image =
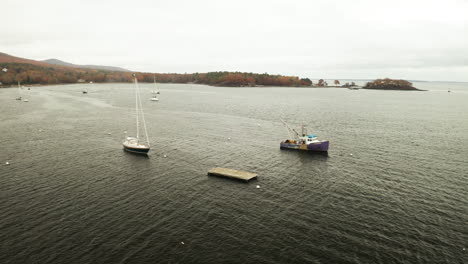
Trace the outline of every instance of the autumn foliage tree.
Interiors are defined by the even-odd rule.
[[[317,85],[318,86],[322,87],[325,86],[325,81],[323,79],[319,79]]]

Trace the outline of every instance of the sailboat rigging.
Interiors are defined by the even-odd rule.
[[[127,136],[125,141],[123,142],[123,146],[124,150],[129,152],[146,155],[150,151],[150,146],[147,129],[142,106],[140,94],[140,90],[138,85],[138,81],[135,74],[133,74],[134,79],[135,93],[135,98],[136,120],[136,137],[129,137]],[[140,141],[140,120],[143,125],[144,133],[145,133],[146,143],[141,143],[145,141]]]

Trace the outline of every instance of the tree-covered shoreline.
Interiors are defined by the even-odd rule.
[[[19,82],[25,85],[32,85],[65,84],[91,82],[98,83],[123,82],[132,82],[132,74],[135,73],[139,82],[154,82],[155,76],[158,83],[193,83],[217,86],[239,87],[248,86],[311,86],[312,82],[310,79],[293,76],[271,75],[266,73],[261,74],[240,72],[229,72],[187,73],[183,74],[175,73],[156,73],[130,72],[110,71],[93,69],[46,66],[21,63],[0,63],[0,68],[7,70],[0,72],[0,81],[3,86],[10,86],[15,85]]]

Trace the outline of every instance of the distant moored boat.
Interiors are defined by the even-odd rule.
[[[22,99],[21,92],[21,88],[19,80],[18,82],[18,97],[16,97],[16,101],[17,100],[21,101]]]
[[[159,101],[158,94],[160,94],[159,90],[156,90],[156,76],[154,76],[154,82],[155,90],[152,91],[152,98],[149,100],[154,101]]]

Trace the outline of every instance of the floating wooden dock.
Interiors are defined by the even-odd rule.
[[[208,175],[211,175],[224,177],[237,179],[247,181],[257,177],[257,174],[244,171],[237,170],[226,168],[222,168],[216,167],[218,168],[212,168],[212,169],[208,171]]]

